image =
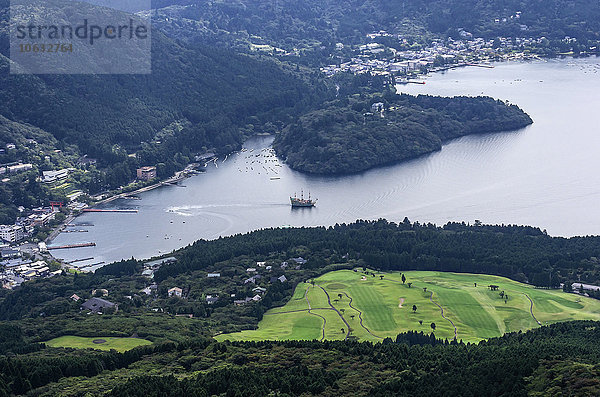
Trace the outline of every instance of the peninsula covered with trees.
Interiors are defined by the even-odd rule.
[[[358,95],[330,102],[324,107],[301,116],[297,122],[288,126],[276,139],[273,145],[278,154],[294,169],[314,174],[337,174],[359,172],[377,166],[409,159],[441,149],[443,141],[466,135],[516,130],[532,123],[532,119],[517,106],[487,97],[440,97],[425,95],[413,96],[404,94],[398,95],[390,92],[384,95],[368,98],[362,95]]]

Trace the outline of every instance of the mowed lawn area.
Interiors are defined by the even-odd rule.
[[[432,331],[431,323],[435,323],[435,335],[439,338],[457,339],[472,342],[501,335],[507,332],[530,329],[554,322],[585,319],[600,320],[600,301],[556,290],[540,289],[501,277],[487,275],[413,271],[405,272],[406,282],[402,284],[401,273],[381,273],[369,270],[356,269],[331,272],[297,286],[293,296],[285,306],[268,310],[257,329],[216,336],[216,340],[287,340],[316,339],[341,340],[348,337],[360,340],[380,341],[386,337],[395,337],[398,333],[412,330],[428,333]],[[499,286],[496,291],[491,291],[490,285]]]
[[[90,337],[68,336],[62,336],[48,341],[44,342],[47,346],[52,347],[79,348],[83,349],[88,348],[103,350],[109,350],[113,349],[117,351],[122,352],[132,349],[138,346],[147,345],[153,343],[145,339],[135,338],[105,337]]]

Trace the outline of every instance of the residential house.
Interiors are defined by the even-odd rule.
[[[244,280],[244,284],[246,284],[250,283],[250,282],[255,284],[258,279],[262,278],[262,276],[260,275],[256,275]]]
[[[209,278],[217,278],[221,277],[221,274],[219,273],[208,273],[207,276]]]
[[[159,268],[164,264],[172,263],[173,262],[177,261],[177,257],[168,257],[164,258],[144,263],[145,268],[149,268],[153,270],[157,270]]]
[[[252,289],[252,292],[259,294],[264,294],[267,290],[266,288],[260,287],[256,287]]]
[[[157,177],[156,171],[156,167],[150,166],[147,166],[137,169],[137,178],[138,180],[147,181],[151,180]]]
[[[206,303],[210,305],[216,303],[218,300],[219,299],[218,296],[207,295],[206,298]]]
[[[82,304],[80,308],[82,310],[88,310],[93,313],[102,313],[108,310],[114,309],[116,312],[118,309],[118,305],[116,304],[100,298],[93,297]]]
[[[249,302],[257,302],[261,300],[262,298],[259,294],[256,295],[252,297],[247,297],[243,300],[236,300],[235,299],[234,304],[238,305],[242,305]]]
[[[168,296],[171,297],[173,296],[182,297],[182,289],[177,287],[174,287],[168,290]]]
[[[141,290],[139,291],[147,295],[151,295],[157,291],[157,285],[155,284],[153,284]]]
[[[308,261],[306,260],[305,259],[301,257],[299,257],[291,259],[296,262],[298,264],[302,265],[306,263]]]

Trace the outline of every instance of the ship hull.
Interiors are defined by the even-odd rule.
[[[304,200],[291,197],[290,196],[291,206],[294,208],[299,208],[314,207],[316,203],[315,201],[309,200]]]

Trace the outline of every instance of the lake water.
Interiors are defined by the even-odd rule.
[[[549,234],[565,236],[600,234],[600,58],[576,59],[497,64],[494,69],[468,67],[430,76],[426,85],[399,86],[401,92],[443,95],[487,95],[517,104],[534,118],[534,125],[514,132],[464,137],[447,143],[441,151],[404,163],[379,168],[355,175],[340,177],[320,177],[301,174],[280,163],[268,149],[273,137],[260,137],[245,143],[247,151],[234,154],[210,164],[206,173],[184,180],[181,187],[165,187],[142,194],[140,200],[122,200],[111,203],[109,208],[139,208],[137,214],[89,213],[76,219],[75,223],[90,223],[95,226],[77,227],[90,232],[60,234],[52,244],[94,241],[95,247],[53,251],[56,256],[69,260],[94,257],[82,265],[131,257],[145,258],[169,252],[201,238],[210,239],[266,227],[330,225],[362,219],[384,218],[400,222],[405,216],[414,221],[442,224],[455,221],[535,225],[547,230]],[[319,200],[316,208],[291,210],[289,196],[302,189]]]

